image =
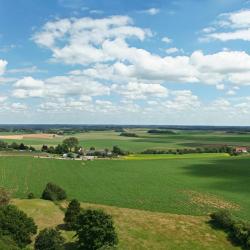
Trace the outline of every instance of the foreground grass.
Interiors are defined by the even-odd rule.
[[[101,208],[113,216],[119,239],[118,249],[122,249],[126,250],[131,249],[147,249],[186,250],[211,249],[215,250],[224,249],[235,250],[240,248],[232,246],[222,231],[213,230],[207,223],[208,217],[198,217],[151,212],[139,210],[113,207],[107,206],[82,203],[82,208]],[[64,214],[60,208],[52,202],[40,200],[23,200],[17,199],[12,202],[34,219],[40,229],[47,227],[55,227],[63,223],[63,218]],[[64,237],[66,237],[67,241],[73,241],[74,232],[63,232]]]
[[[46,159],[36,159],[29,157],[0,157],[0,185],[12,190],[14,197],[22,198],[26,198],[29,192],[33,192],[39,198],[47,182],[53,182],[63,187],[67,192],[69,198],[76,198],[81,201],[85,202],[146,210],[179,214],[196,215],[204,215],[217,209],[224,208],[230,209],[237,215],[245,219],[250,220],[250,200],[246,198],[250,193],[250,158],[246,157],[237,158],[237,157],[178,159],[140,160],[101,160],[89,162]]]

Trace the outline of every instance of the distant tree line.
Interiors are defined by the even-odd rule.
[[[0,150],[24,150],[35,151],[36,149],[34,147],[25,145],[26,144],[22,143],[19,144],[15,142],[13,142],[9,144],[8,143],[4,141],[0,141]]]
[[[130,137],[137,137],[139,136],[135,133],[127,132],[123,132],[119,135],[121,136]]]
[[[140,153],[145,154],[183,154],[202,153],[227,153],[231,155],[236,155],[240,154],[236,152],[235,149],[235,148],[227,146],[222,146],[218,147],[211,147],[197,148],[193,148],[175,149],[165,149],[167,150],[161,149],[148,149]]]
[[[171,130],[164,130],[156,129],[153,129],[146,131],[151,134],[164,134],[173,135],[177,134],[175,131]]]

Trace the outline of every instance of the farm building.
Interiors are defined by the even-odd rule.
[[[95,156],[85,156],[81,158],[83,159],[81,160],[84,160],[91,161],[95,159]]]
[[[246,147],[236,147],[235,150],[236,153],[247,153],[248,152],[248,148]]]

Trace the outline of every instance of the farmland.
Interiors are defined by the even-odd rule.
[[[223,131],[178,131],[174,134],[151,134],[147,133],[148,129],[144,129],[127,129],[128,132],[135,133],[139,137],[128,137],[120,136],[120,132],[115,132],[114,130],[106,131],[91,131],[83,133],[78,133],[72,135],[78,138],[81,146],[88,148],[93,146],[99,149],[109,148],[110,149],[115,145],[131,152],[141,152],[147,149],[165,149],[188,148],[192,148],[208,146],[233,145],[241,145],[250,146],[250,133],[243,134],[237,133],[230,134]],[[22,142],[40,149],[43,144],[55,146],[60,143],[67,137],[70,135],[56,136],[38,133],[39,134],[31,134],[27,135],[15,133],[0,133],[0,140],[3,140],[7,142]]]
[[[222,209],[230,210],[239,219],[250,221],[250,200],[245,198],[250,195],[250,155],[246,154],[231,156],[227,153],[198,153],[178,154],[174,153],[164,154],[142,154],[141,152],[148,149],[185,149],[228,146],[250,146],[250,134],[227,133],[223,131],[175,131],[171,134],[151,134],[145,129],[127,129],[128,134],[136,134],[136,137],[123,136],[113,130],[76,133],[69,135],[58,135],[42,133],[1,133],[0,139],[9,143],[15,142],[36,147],[36,152],[14,150],[0,151],[0,185],[11,191],[13,198],[12,202],[33,218],[40,229],[47,227],[54,227],[63,222],[63,209],[68,201],[57,203],[41,200],[41,194],[47,182],[52,182],[57,184],[67,191],[68,200],[75,198],[79,200],[83,208],[101,208],[113,216],[119,237],[118,249],[237,249],[241,249],[231,244],[224,232],[213,229],[208,223],[209,213]],[[70,136],[77,137],[82,148],[110,149],[117,145],[131,154],[113,158],[96,159],[92,161],[74,160],[63,160],[51,155],[51,158],[42,158],[49,153],[39,151],[42,145],[57,145]],[[61,231],[68,242],[74,241],[72,232]],[[34,193],[35,199],[27,200],[27,196],[30,192]]]
[[[70,161],[47,159],[36,159],[29,157],[0,157],[0,179],[2,185],[12,190],[14,197],[23,198],[27,197],[27,192],[33,192],[37,198],[39,197],[46,183],[52,181],[60,185],[66,189],[70,198],[76,198],[83,202],[110,205],[119,207],[130,208],[161,212],[192,215],[204,215],[218,208],[228,208],[233,210],[239,217],[250,219],[250,201],[244,197],[249,194],[250,169],[249,167],[250,159],[247,157],[230,157],[221,155],[217,158],[209,157],[211,158],[199,156],[188,159],[176,158],[152,160],[97,160],[92,162]]]

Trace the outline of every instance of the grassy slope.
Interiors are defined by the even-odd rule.
[[[140,152],[147,149],[152,148],[173,148],[196,147],[209,144],[215,144],[246,145],[250,145],[250,134],[241,135],[233,134],[228,134],[221,132],[190,132],[182,131],[175,135],[159,135],[149,134],[144,130],[138,130],[134,129],[128,131],[137,133],[139,136],[138,138],[134,138],[119,136],[120,133],[111,131],[91,132],[72,135],[78,138],[82,146],[88,148],[92,146],[103,149],[104,148],[112,148],[115,144],[126,150],[134,152]],[[55,145],[62,142],[65,137],[59,137],[52,139],[24,139],[17,142],[23,142],[28,145],[33,145],[40,149],[43,144],[51,145]],[[17,141],[18,140],[5,140],[9,142]]]
[[[240,248],[232,246],[230,242],[226,239],[226,236],[223,232],[214,230],[207,224],[207,217],[198,217],[178,215],[158,213],[154,213],[145,211],[113,207],[106,206],[85,204],[83,202],[82,207],[101,208],[113,216],[119,237],[119,244],[118,249],[139,249],[155,249],[159,250],[161,249],[170,250],[174,249],[179,250],[188,250],[209,249],[217,250],[221,249],[235,250]],[[15,200],[14,203],[21,209],[34,218],[40,229],[47,227],[52,227],[57,225],[63,223],[63,213],[57,206],[50,202],[39,200]],[[69,241],[72,240],[73,233],[64,233],[64,235]]]
[[[86,202],[132,208],[171,213],[197,215],[206,214],[216,208],[236,208],[237,203],[240,208],[236,213],[245,218],[250,219],[250,200],[245,198],[249,196],[250,190],[250,158],[234,158],[230,157],[218,158],[171,159],[147,160],[101,160],[90,162],[72,161],[45,159],[34,159],[30,157],[0,157],[0,185],[7,187],[12,189],[16,197],[25,198],[28,192],[34,192],[37,198],[39,197],[46,183],[50,181],[54,182],[66,189],[70,198],[77,198],[82,201]]]

